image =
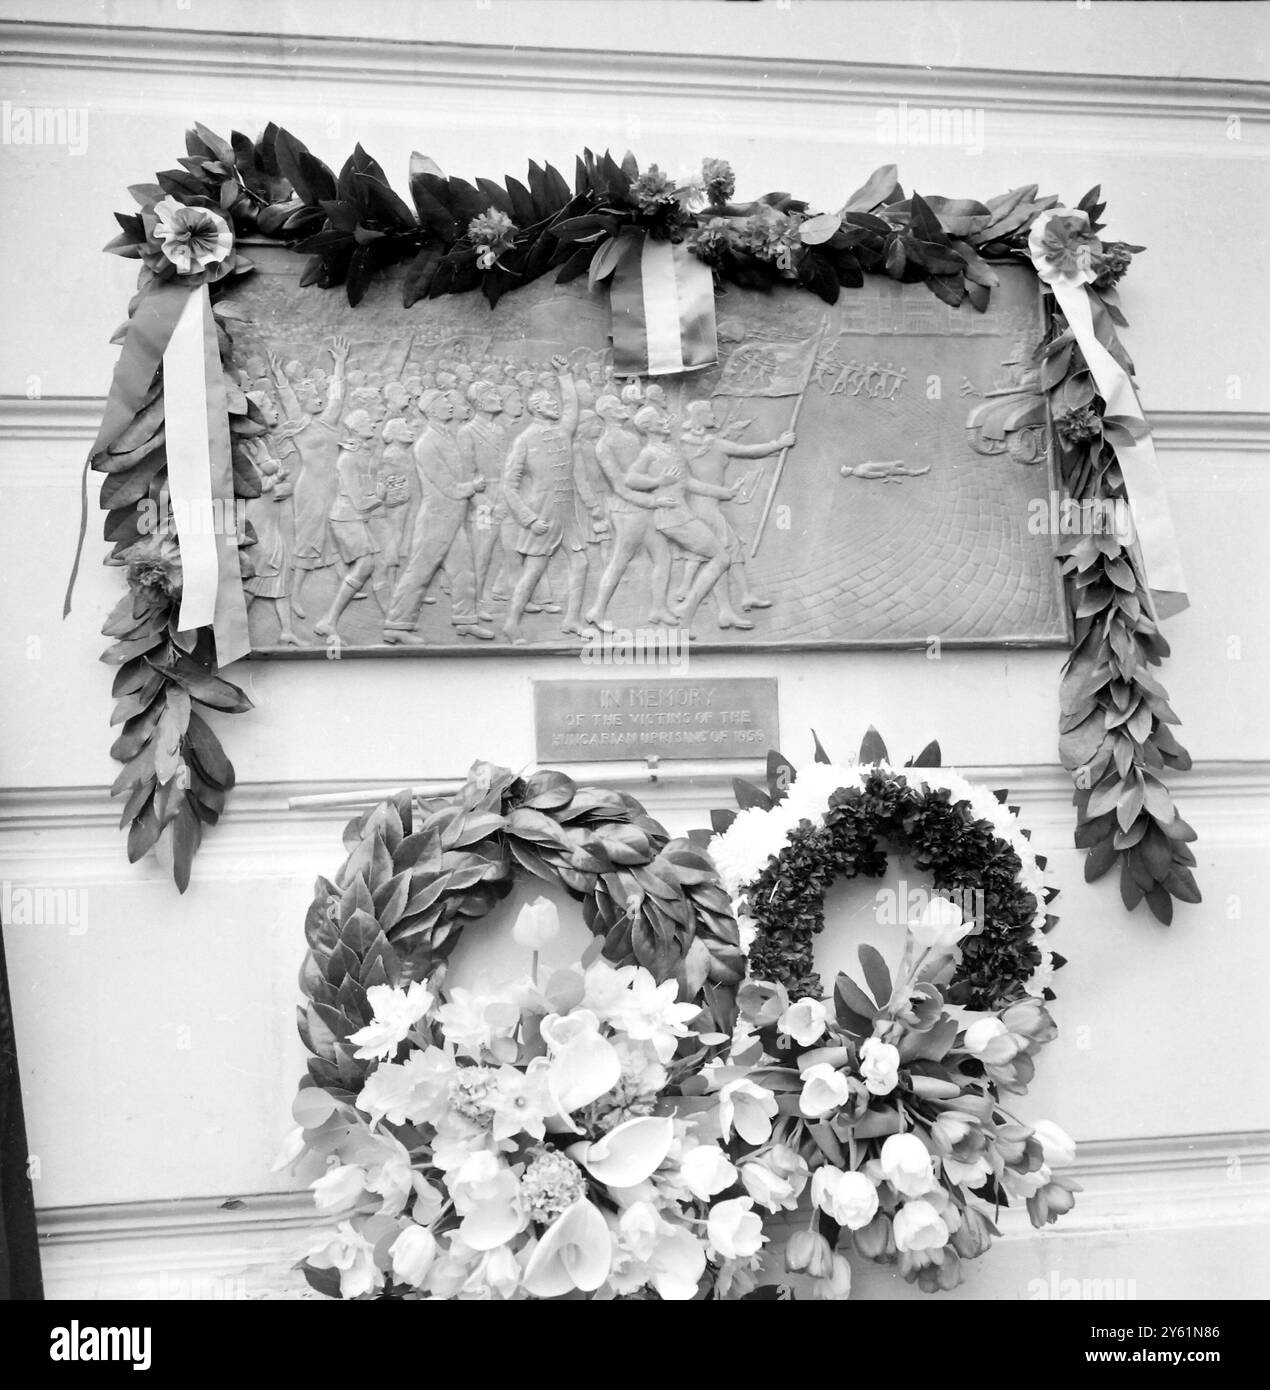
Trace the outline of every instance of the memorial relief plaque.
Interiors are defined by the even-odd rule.
[[[536,757],[545,763],[646,759],[708,759],[753,760],[780,742],[776,678],[723,678],[693,679],[686,676],[675,679],[601,679],[534,682]]]
[[[403,308],[398,278],[385,274],[352,309],[341,292],[298,287],[304,258],[275,248],[252,248],[260,269],[223,300],[233,319],[235,381],[260,407],[269,427],[249,445],[264,490],[246,506],[256,541],[244,551],[253,653],[279,655],[575,652],[606,634],[676,630],[695,651],[905,645],[1064,645],[1070,632],[1049,526],[1030,528],[1055,488],[1049,427],[1031,355],[1044,327],[1035,275],[1023,267],[1001,266],[988,313],[946,306],[924,287],[874,278],[830,306],[802,292],[764,294],[734,287],[718,300],[719,364],[706,370],[652,379],[618,378],[610,365],[608,296],[543,277],[489,308],[479,295],[449,296]]]

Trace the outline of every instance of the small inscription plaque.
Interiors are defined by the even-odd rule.
[[[546,681],[534,683],[537,757],[545,763],[640,760],[652,757],[676,759],[754,759],[779,742],[776,678],[681,678],[672,680],[631,679]]]

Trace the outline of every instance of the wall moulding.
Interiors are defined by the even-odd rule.
[[[607,96],[673,94],[678,99],[734,96],[769,102],[874,104],[931,99],[962,105],[989,105],[1002,112],[1163,118],[1264,118],[1270,108],[1270,84],[1239,80],[1189,79],[956,68],[667,53],[604,53],[600,64],[594,51],[245,33],[153,27],[0,22],[3,66],[144,72],[232,79],[238,84],[259,80],[412,88],[495,86],[501,90],[597,93]]]
[[[308,879],[295,865],[324,850],[327,860],[338,854],[338,831],[357,811],[350,795],[371,788],[385,792],[411,783],[436,789],[438,778],[418,778],[399,782],[305,781],[240,783],[234,790],[233,810],[208,838],[191,880],[211,888],[218,879]],[[14,883],[92,883],[120,888],[163,882],[168,871],[152,857],[131,866],[117,850],[118,805],[98,786],[5,789],[0,792],[0,859],[6,879]],[[1197,762],[1186,778],[1188,806],[1208,848],[1260,846],[1270,842],[1270,762]],[[761,764],[661,764],[654,784],[646,767],[574,764],[568,772],[580,784],[616,787],[636,795],[655,818],[705,825],[707,808],[731,802],[730,777],[763,778]],[[1059,766],[959,768],[971,780],[990,786],[1007,786],[1038,838],[1052,853],[1070,848],[1070,780]],[[344,804],[287,808],[293,797],[340,796]]]
[[[45,1209],[38,1214],[47,1296],[112,1298],[291,1299],[308,1293],[292,1266],[319,1227],[307,1192]],[[1182,1243],[1194,1228],[1259,1228],[1270,1224],[1270,1132],[1203,1134],[1083,1143],[1074,1173],[1084,1187],[1079,1204],[1058,1231],[1034,1232],[1021,1209],[1002,1212],[1002,1240],[1036,1262],[1052,1261],[1086,1270],[1112,1248],[1117,1269],[1129,1268],[1123,1242],[1136,1232]],[[1240,1271],[1231,1270],[1229,1292],[1236,1297]],[[991,1270],[983,1269],[984,1280],[1001,1297]],[[970,1296],[993,1296],[984,1287],[961,1291]],[[1220,1297],[1228,1290],[1206,1287],[1208,1296]]]

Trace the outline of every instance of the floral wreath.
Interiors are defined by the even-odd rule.
[[[1060,540],[1076,636],[1061,685],[1060,758],[1076,783],[1077,840],[1091,881],[1119,865],[1122,902],[1170,922],[1174,900],[1198,903],[1192,828],[1179,815],[1161,773],[1190,768],[1190,757],[1168,726],[1179,722],[1151,669],[1169,652],[1134,540],[1099,529],[1098,517],[1128,497],[1121,455],[1147,432],[1145,422],[1111,410],[1060,300],[1073,287],[1086,298],[1097,340],[1125,374],[1133,371],[1117,330],[1126,325],[1116,289],[1141,247],[1100,237],[1105,206],[1095,186],[1070,211],[1028,184],[985,201],[904,193],[893,164],[878,169],[833,212],[820,212],[785,192],[737,202],[733,170],[724,159],[703,159],[699,176],[677,183],[656,166],[582,151],[571,184],[552,166],[530,162],[526,180],[446,177],[432,159],[415,154],[409,167],[410,204],[394,192],[382,167],[358,145],[336,175],[292,134],[270,123],[255,141],[235,130],[228,141],[199,123],[188,132],[180,164],[130,189],[139,211],[116,215],[122,231],[105,249],[140,262],[138,290],[115,340],[127,343],[130,326],[159,292],[178,286],[207,294],[225,378],[218,414],[231,439],[233,499],[257,497],[262,485],[248,444],[266,429],[263,414],[231,375],[234,310],[223,292],[254,267],[242,251],[245,239],[283,244],[309,256],[300,284],[343,290],[355,306],[375,276],[403,264],[405,304],[479,289],[491,303],[542,276],[600,284],[616,272],[621,243],[629,234],[678,243],[711,269],[715,284],[812,292],[831,303],[875,276],[924,285],[948,304],[985,310],[997,278],[989,262],[1002,258],[1034,266],[1050,307],[1048,332],[1037,350],[1039,380],[1054,426],[1065,499],[1089,519]],[[123,765],[111,793],[123,797],[129,859],[138,860],[167,833],[175,882],[183,892],[205,826],[216,824],[233,784],[233,769],[200,708],[243,713],[251,700],[218,672],[227,663],[208,626],[184,633],[177,622],[186,575],[168,509],[164,386],[153,361],[118,371],[89,464],[105,475],[100,493],[111,563],[125,568],[129,589],[103,628],[115,640],[102,659],[116,667],[113,757]],[[143,506],[158,514],[160,524],[143,530],[137,520]]]
[[[721,1146],[717,1112],[709,1103],[671,1100],[727,1044],[736,1016],[734,998],[743,963],[729,901],[706,854],[686,840],[671,840],[629,795],[576,786],[562,773],[544,771],[522,780],[509,771],[478,762],[460,793],[416,807],[407,793],[351,821],[344,838],[350,853],[334,882],[321,878],[307,920],[299,1031],[312,1056],[293,1111],[297,1125],[278,1166],[305,1165],[320,1212],[344,1217],[300,1265],[313,1286],[329,1296],[406,1298],[695,1297],[704,1288],[737,1296],[754,1287],[763,1237],[760,1219]],[[554,906],[542,899],[523,909],[512,934],[531,958],[530,978],[489,992],[447,986],[445,961],[464,928],[507,894],[521,869],[571,891],[596,939],[579,962],[540,981],[537,955],[559,928]]]
[[[1058,1034],[1047,1008],[1048,980],[1062,959],[1036,950],[1030,936],[1054,925],[1041,903],[1052,898],[1013,809],[939,765],[937,744],[903,770],[889,767],[882,742],[871,729],[857,767],[833,767],[816,741],[819,764],[798,773],[774,754],[769,805],[756,804],[757,787],[745,793],[750,803],[709,846],[750,937],[750,977],[740,990],[740,1022],[729,1062],[714,1069],[731,1159],[772,1210],[794,1210],[809,1185],[812,1221],[786,1242],[785,1268],[808,1281],[813,1297],[845,1299],[852,1283],[847,1251],[897,1268],[928,1293],[957,1286],[964,1261],[986,1253],[997,1230],[992,1215],[1011,1199],[1024,1200],[1038,1229],[1073,1207],[1077,1183],[1053,1171],[1075,1159],[1073,1141],[1053,1122],[1022,1123],[1004,1108],[1001,1093],[1026,1093],[1038,1050]],[[822,895],[831,878],[883,872],[882,838],[934,875],[937,892],[906,927],[905,951],[894,978],[880,952],[868,943],[858,948],[864,986],[842,972],[827,1004],[810,964],[810,937],[823,926]],[[979,874],[984,919],[976,923],[954,900]]]
[[[883,875],[888,860],[882,841],[932,876],[936,894],[973,904],[974,932],[965,938],[948,990],[949,1002],[978,1009],[995,1007],[1027,995],[1053,999],[1050,981],[1061,959],[1039,942],[1058,920],[1045,910],[1058,891],[1044,884],[1045,858],[1032,853],[1016,807],[1007,806],[1008,791],[988,792],[940,765],[940,746],[934,742],[902,769],[890,767],[881,738],[870,728],[856,766],[832,765],[817,739],[815,763],[799,773],[778,753],[768,755],[769,790],[739,780],[735,783],[742,810],[712,813],[716,836],[708,841],[710,853],[730,894],[747,949],[749,976],[779,982],[793,999],[820,996],[821,984],[812,964],[814,936],[824,929],[824,892],[836,880]]]

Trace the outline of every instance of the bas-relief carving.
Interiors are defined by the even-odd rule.
[[[354,652],[390,647],[496,650],[575,647],[602,631],[665,627],[687,632],[696,646],[837,646],[882,641],[1064,642],[1068,630],[1049,536],[1028,531],[1028,504],[1051,490],[1044,408],[1030,361],[1042,325],[1032,277],[1005,268],[989,314],[948,308],[921,287],[874,282],[827,307],[810,296],[732,290],[718,301],[720,364],[706,371],[652,380],[617,378],[611,365],[603,297],[538,281],[492,310],[473,295],[402,308],[391,282],[351,310],[337,294],[299,289],[291,258],[274,255],[233,297],[236,378],[269,427],[248,447],[264,489],[246,510],[257,541],[244,551],[253,649],[258,652]]]

